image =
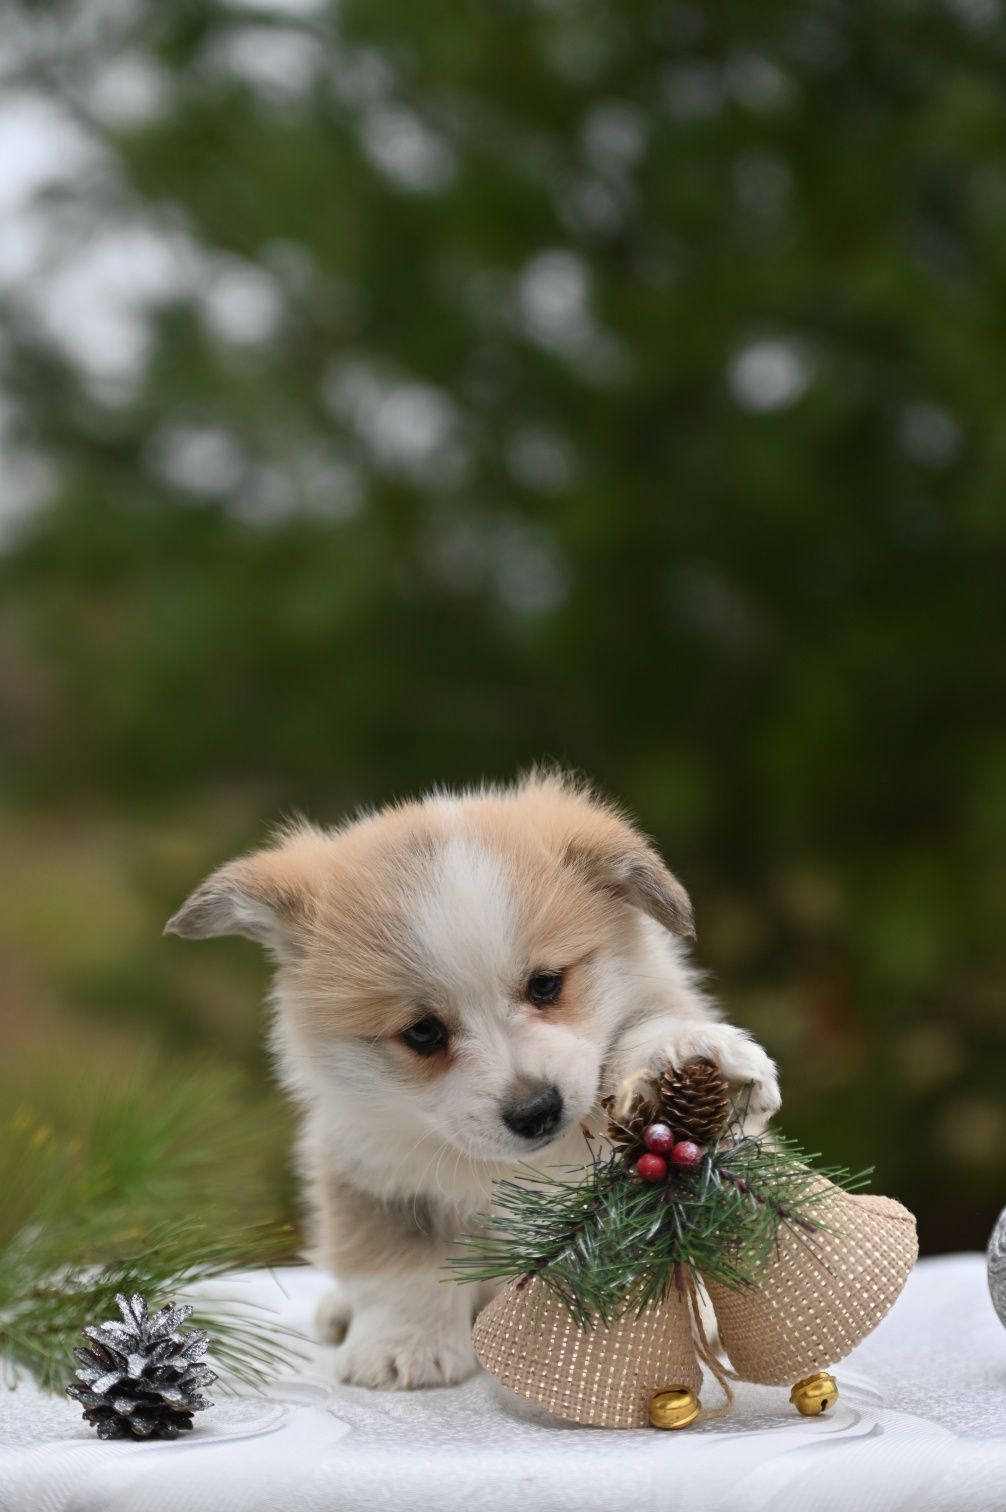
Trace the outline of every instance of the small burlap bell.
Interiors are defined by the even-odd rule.
[[[556,1415],[575,1422],[614,1428],[634,1428],[648,1425],[650,1396],[661,1385],[684,1385],[698,1393],[702,1378],[692,1339],[687,1299],[676,1296],[638,1318],[630,1315],[605,1326],[599,1322],[590,1330],[579,1327],[556,1297],[537,1279],[522,1287],[512,1281],[478,1314],[473,1333],[474,1350],[484,1367],[504,1385]]]
[[[841,1360],[879,1324],[902,1290],[919,1253],[914,1216],[896,1201],[882,1196],[851,1195],[821,1180],[831,1191],[813,1209],[816,1230],[811,1232],[781,1224],[775,1254],[757,1286],[738,1292],[710,1282],[706,1287],[716,1312],[722,1346],[741,1379],[762,1384],[789,1385],[811,1372],[823,1370]]]
[[[706,1284],[716,1312],[723,1346],[740,1380],[787,1386],[842,1359],[880,1322],[900,1293],[917,1258],[915,1218],[897,1202],[883,1197],[849,1195],[821,1179],[832,1190],[813,1211],[820,1227],[812,1232],[781,1225],[776,1251],[759,1284],[739,1291]],[[581,1329],[542,1282],[535,1280],[522,1287],[512,1281],[477,1317],[473,1337],[476,1354],[486,1369],[506,1386],[558,1416],[576,1422],[620,1429],[648,1425],[650,1397],[660,1388],[674,1384],[699,1392],[702,1376],[694,1344],[687,1297],[676,1294],[638,1318],[631,1315],[590,1330]]]

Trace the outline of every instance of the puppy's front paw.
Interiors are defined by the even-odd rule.
[[[669,1062],[677,1068],[693,1058],[704,1058],[714,1063],[733,1089],[748,1088],[746,1126],[754,1132],[763,1128],[778,1110],[781,1102],[777,1068],[764,1049],[744,1030],[731,1025],[716,1023],[689,1023],[681,1026],[680,1030],[651,1057],[650,1070],[658,1075]]]
[[[354,1315],[346,1340],[337,1351],[335,1366],[337,1377],[345,1383],[380,1389],[407,1389],[455,1384],[469,1377],[477,1367],[469,1329],[449,1329],[413,1330],[402,1325],[401,1321],[378,1314],[364,1312]]]

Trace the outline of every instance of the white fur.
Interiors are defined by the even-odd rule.
[[[337,1373],[342,1380],[371,1388],[409,1388],[451,1384],[469,1376],[477,1366],[471,1336],[473,1297],[438,1274],[413,1275],[389,1300],[387,1279],[357,1282],[347,1291],[329,1293],[319,1306],[318,1325],[323,1335],[340,1344],[337,1357]]]
[[[413,926],[425,959],[431,963],[443,990],[462,1002],[477,1004],[507,985],[515,952],[511,898],[504,871],[497,859],[467,838],[454,833],[438,856],[432,884],[420,900]]]

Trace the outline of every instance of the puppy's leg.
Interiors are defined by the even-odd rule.
[[[398,1278],[392,1283],[389,1277],[357,1278],[348,1283],[353,1308],[352,1319],[345,1340],[336,1353],[336,1372],[347,1383],[386,1389],[402,1389],[453,1384],[471,1375],[477,1366],[471,1343],[471,1299],[438,1269]]]
[[[324,1342],[339,1344],[344,1340],[351,1320],[352,1310],[349,1300],[344,1291],[337,1288],[325,1293],[318,1305],[315,1317],[315,1324],[318,1337]]]
[[[706,1058],[716,1064],[733,1089],[750,1088],[746,1125],[750,1132],[761,1131],[778,1109],[781,1102],[777,1066],[748,1032],[735,1026],[696,1017],[684,1018],[670,1014],[655,1016],[633,1026],[620,1038],[609,1071],[617,1094],[624,1079],[642,1072],[645,1080],[658,1076],[668,1064],[679,1066],[696,1057]]]
[[[318,1240],[315,1253],[319,1263],[335,1272],[340,1284],[338,1292],[323,1300],[319,1313],[320,1331],[340,1342],[334,1364],[339,1378],[351,1384],[390,1389],[452,1384],[469,1376],[477,1366],[470,1339],[474,1290],[453,1284],[443,1267],[452,1239],[425,1202],[379,1203],[335,1173],[328,1173],[316,1185]]]

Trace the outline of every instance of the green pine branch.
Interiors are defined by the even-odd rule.
[[[235,1304],[212,1291],[212,1283],[237,1270],[295,1259],[297,1236],[256,1197],[256,1143],[261,1136],[231,1076],[208,1072],[167,1076],[155,1066],[142,1066],[114,1082],[82,1072],[70,1085],[64,1077],[32,1076],[33,1102],[0,1107],[0,1365],[9,1385],[26,1368],[45,1389],[61,1390],[74,1375],[73,1353],[83,1327],[116,1315],[115,1294],[140,1291],[154,1307],[195,1286],[196,1323],[211,1333],[214,1360],[225,1390],[229,1379],[258,1385],[297,1356],[296,1336],[264,1310]]]
[[[806,1235],[824,1226],[815,1212],[829,1190],[820,1177],[847,1191],[863,1185],[869,1172],[853,1174],[839,1167],[813,1167],[814,1157],[781,1135],[753,1138],[741,1134],[743,1111],[735,1109],[728,1129],[693,1172],[673,1172],[671,1186],[640,1182],[622,1151],[591,1149],[588,1166],[551,1174],[525,1168],[520,1181],[502,1180],[495,1185],[493,1210],[479,1231],[462,1239],[465,1252],[449,1261],[455,1278],[464,1282],[514,1280],[522,1287],[537,1277],[556,1295],[581,1327],[643,1311],[685,1285],[687,1275],[738,1289],[753,1285],[774,1251],[781,1224]]]

